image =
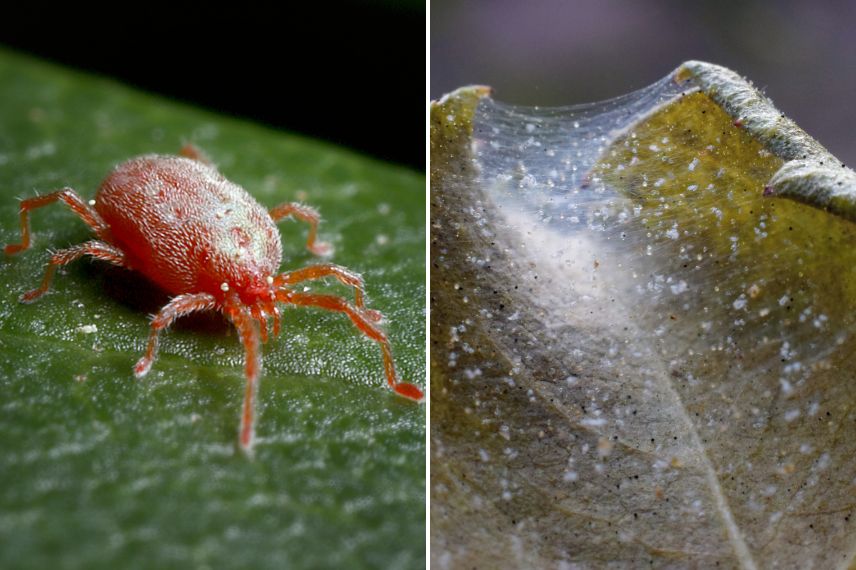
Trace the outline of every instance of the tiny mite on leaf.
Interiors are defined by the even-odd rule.
[[[144,155],[119,164],[100,185],[95,200],[85,201],[70,187],[20,202],[21,243],[4,246],[8,256],[30,248],[29,211],[61,200],[91,228],[97,239],[53,253],[40,287],[21,295],[20,300],[29,304],[47,292],[56,269],[86,255],[138,272],[174,296],[152,319],[147,351],[134,367],[136,377],[146,376],[156,358],[159,334],[178,318],[198,311],[220,311],[235,326],[245,351],[246,386],[239,432],[240,446],[250,454],[254,443],[254,411],[261,367],[260,342],[267,342],[267,319],[273,320],[273,335],[278,334],[280,326],[280,304],[320,308],[345,314],[362,333],[380,345],[387,383],[397,395],[421,402],[424,393],[415,385],[398,380],[389,341],[378,325],[382,314],[364,306],[363,282],[359,275],[340,265],[322,263],[279,274],[283,248],[275,222],[290,216],[310,224],[306,246],[314,255],[328,255],[331,246],[316,240],[319,215],[313,208],[297,203],[284,203],[267,211],[241,187],[225,179],[199,150],[187,144],[178,156]],[[329,277],[354,288],[354,303],[333,295],[307,293],[294,286],[305,281]]]

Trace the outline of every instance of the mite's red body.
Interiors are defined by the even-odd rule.
[[[96,197],[95,208],[110,228],[113,243],[124,251],[129,265],[172,294],[206,292],[223,303],[230,292],[220,289],[223,283],[242,294],[245,304],[255,303],[257,295],[246,295],[250,291],[266,291],[271,288],[265,281],[267,276],[275,276],[282,260],[282,247],[278,231],[269,213],[241,187],[227,180],[215,168],[199,161],[181,157],[148,155],[132,159],[118,166],[102,183]]]
[[[142,273],[174,297],[154,318],[146,352],[133,369],[139,378],[147,373],[156,358],[159,332],[170,326],[175,319],[196,311],[219,310],[235,325],[245,349],[245,373],[247,381],[239,438],[243,450],[251,452],[254,439],[254,403],[261,366],[259,342],[267,340],[267,319],[272,318],[274,335],[279,331],[279,304],[310,306],[345,313],[364,334],[380,344],[388,384],[398,395],[418,401],[424,396],[418,387],[398,380],[388,340],[377,325],[381,314],[364,307],[362,281],[357,274],[334,264],[316,264],[291,272],[277,273],[282,259],[282,246],[275,222],[290,215],[311,224],[306,247],[315,254],[327,253],[329,247],[315,241],[319,218],[316,210],[300,204],[283,204],[267,211],[239,186],[225,179],[193,146],[184,147],[181,156],[145,155],[118,165],[101,185],[94,201],[86,203],[70,188],[21,202],[22,243],[5,246],[6,254],[15,254],[30,247],[28,211],[61,199],[88,224],[99,239],[53,253],[41,286],[20,296],[23,302],[32,302],[47,291],[56,268],[87,255]],[[354,288],[354,304],[338,297],[293,290],[293,284],[330,276]]]

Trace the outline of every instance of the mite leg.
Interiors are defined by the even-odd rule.
[[[268,330],[266,316],[258,305],[253,305],[250,309],[252,317],[258,322],[260,329],[261,343],[267,343],[268,339]]]
[[[292,216],[309,224],[310,227],[306,245],[307,249],[314,254],[320,256],[329,255],[332,251],[332,247],[327,242],[316,242],[317,232],[317,227],[320,220],[320,214],[313,208],[297,203],[285,203],[274,207],[269,212],[272,219],[276,222],[285,217]]]
[[[316,307],[346,314],[363,334],[375,341],[380,345],[382,353],[385,372],[389,387],[399,395],[412,400],[419,401],[423,400],[423,393],[416,385],[400,381],[397,376],[392,356],[390,344],[384,333],[361,311],[347,303],[344,299],[329,295],[300,293],[285,290],[277,292],[277,297],[281,302],[304,306]]]
[[[106,239],[108,231],[108,226],[94,209],[88,204],[71,188],[63,188],[63,189],[49,194],[23,200],[20,205],[21,244],[9,244],[3,249],[8,256],[28,249],[30,245],[29,211],[34,209],[39,208],[60,200],[70,207],[101,239]]]
[[[192,312],[210,310],[216,305],[216,300],[212,295],[205,293],[179,295],[174,298],[155,315],[151,323],[151,330],[148,342],[146,353],[134,366],[134,374],[138,379],[148,373],[157,355],[159,333],[170,326],[175,320]]]
[[[280,328],[281,318],[281,314],[278,306],[273,306],[270,311],[273,316],[273,335],[278,336]]]
[[[45,272],[41,285],[37,288],[22,294],[19,299],[22,303],[30,303],[42,296],[49,288],[57,267],[68,264],[85,255],[123,267],[127,266],[124,253],[117,248],[104,242],[94,240],[82,244],[58,251],[53,254]]]
[[[344,267],[333,264],[319,264],[280,274],[274,280],[274,286],[277,288],[298,283],[304,281],[332,276],[345,285],[354,287],[355,306],[373,321],[378,322],[383,317],[379,311],[368,309],[364,307],[364,286],[362,278],[356,273]]]
[[[247,311],[239,308],[233,308],[227,311],[238,333],[245,350],[245,368],[246,386],[239,431],[239,440],[241,447],[247,455],[252,456],[252,449],[254,444],[255,434],[254,426],[255,422],[255,404],[261,368],[261,359],[259,347],[260,342],[258,324]]]
[[[181,156],[195,160],[209,166],[214,166],[213,163],[206,153],[192,143],[185,143],[181,148],[179,152],[180,156]]]

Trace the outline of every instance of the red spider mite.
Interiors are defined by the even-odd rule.
[[[146,376],[157,356],[159,334],[178,318],[198,311],[220,311],[235,326],[245,351],[246,386],[239,432],[240,446],[250,454],[254,443],[254,409],[261,368],[260,342],[267,342],[267,320],[272,317],[274,336],[280,329],[279,304],[315,307],[346,314],[362,333],[380,345],[387,382],[397,395],[420,402],[424,393],[415,385],[398,380],[388,339],[378,325],[382,314],[364,306],[363,282],[359,275],[339,265],[322,263],[279,274],[283,248],[275,222],[290,216],[310,224],[306,247],[316,256],[330,252],[330,245],[316,241],[319,214],[313,208],[297,203],[284,203],[267,211],[241,187],[225,179],[199,150],[187,144],[179,156],[145,155],[131,159],[115,167],[100,186],[95,199],[87,203],[70,187],[20,202],[21,243],[4,246],[8,256],[30,248],[29,211],[61,200],[93,230],[97,239],[53,253],[40,287],[20,295],[21,302],[33,302],[47,292],[56,268],[87,255],[143,274],[174,297],[153,318],[146,352],[133,368],[136,377]],[[330,276],[355,289],[353,304],[340,297],[294,290],[294,284]]]

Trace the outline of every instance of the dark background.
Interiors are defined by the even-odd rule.
[[[53,62],[110,77],[138,88],[222,113],[245,118],[279,129],[300,133],[424,171],[426,130],[425,97],[425,0],[358,1],[354,0],[275,9],[230,4],[220,8],[201,2],[197,11],[187,12],[146,4],[119,4],[106,11],[83,14],[81,9],[64,13],[45,6],[41,12],[4,18],[0,25],[0,44]]]
[[[781,110],[849,166],[856,166],[856,2],[841,0],[795,1],[732,0],[706,1],[652,0],[434,0],[431,4],[431,98],[436,98],[459,86],[477,83],[495,87],[495,98],[506,102],[534,105],[563,105],[607,99],[656,82],[687,59],[700,59],[724,65],[753,80]]]

